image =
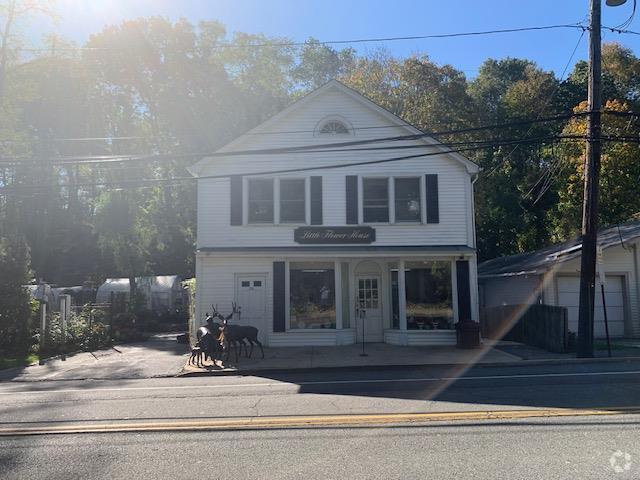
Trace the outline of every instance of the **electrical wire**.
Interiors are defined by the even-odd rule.
[[[544,107],[541,108],[540,111],[548,105],[552,98],[554,98],[564,78],[582,40],[584,36],[586,29],[583,29],[579,37],[561,74],[560,79],[553,91],[551,95],[549,95],[544,103]],[[496,172],[498,168],[504,164],[518,148],[518,145],[516,145],[507,156],[502,159],[499,163],[492,168],[488,175],[491,175]],[[530,133],[533,127],[533,123],[527,131],[526,136]]]
[[[170,159],[208,157],[223,157],[253,155],[271,155],[278,154],[328,151],[333,148],[340,148],[389,142],[396,142],[414,140],[427,137],[466,133],[489,129],[511,128],[528,124],[564,120],[588,115],[589,111],[573,113],[538,119],[516,121],[488,126],[474,127],[463,129],[444,131],[391,136],[343,142],[334,142],[294,147],[287,147],[219,152],[221,151],[207,152],[164,154],[159,153],[118,155],[92,155],[65,157],[58,157],[54,159],[54,164],[77,163],[104,163],[108,161],[117,162],[135,160]],[[0,158],[0,167],[3,162],[10,162],[14,164],[17,158]],[[443,143],[422,146],[440,148]],[[32,157],[23,157],[20,159],[28,159]]]
[[[353,162],[290,168],[243,173],[242,175],[246,177],[264,176],[303,172],[346,168],[355,166],[372,165],[380,164],[453,153],[461,153],[486,148],[486,146],[474,146],[465,148],[451,149],[442,151],[421,153],[374,160],[370,160],[359,162]],[[218,174],[211,175],[165,178],[145,179],[125,180],[83,183],[29,186],[24,185],[0,188],[0,195],[22,187],[35,188],[69,188],[67,187],[79,188],[103,186],[141,185],[156,184],[160,184],[168,182],[173,182],[194,181],[212,179],[225,179],[234,175],[232,174]]]
[[[541,123],[565,120],[577,116],[587,115],[586,111],[578,113],[570,113],[543,118],[529,119],[524,119],[516,117],[506,122],[490,125],[485,125],[460,129],[455,129],[436,131],[424,131],[425,135],[437,137],[438,136],[450,135],[468,133],[485,130],[498,129],[526,125],[533,123]],[[48,140],[57,142],[72,141],[103,141],[137,139],[144,139],[163,138],[155,134],[147,137],[140,136],[104,137],[86,137],[64,138],[53,138]],[[242,134],[250,136],[263,135],[295,134],[302,133],[316,133],[316,130],[282,130],[278,131],[258,132],[249,132]],[[426,124],[405,125],[391,124],[380,125],[357,127],[351,129],[355,131],[364,130],[396,128],[405,128],[406,126],[421,127],[426,127]],[[640,112],[636,115],[640,116]],[[2,141],[0,143],[8,143]]]
[[[614,27],[615,29],[619,30],[623,30],[629,26],[630,26],[634,18],[636,11],[637,5],[637,1],[633,0],[633,6],[632,11],[630,15],[625,21],[618,25]]]
[[[367,43],[401,41],[422,40],[427,39],[439,39],[459,37],[469,37],[487,35],[513,33],[533,31],[543,31],[557,29],[583,29],[588,28],[580,22],[569,24],[561,24],[541,26],[523,27],[477,31],[422,35],[345,39],[310,42],[269,42],[244,44],[232,43],[218,44],[208,45],[207,48],[212,49],[241,48],[239,49],[252,48],[293,47],[311,45],[334,45]],[[71,52],[86,51],[118,51],[129,50],[130,47],[115,48],[113,47],[70,47],[68,48],[58,48],[57,51],[67,51]],[[51,48],[22,48],[17,51],[33,53],[51,52]],[[168,50],[161,50],[166,53]]]

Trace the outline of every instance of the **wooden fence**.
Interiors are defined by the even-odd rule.
[[[568,351],[568,324],[567,309],[563,307],[535,304],[531,305],[509,305],[485,308],[481,309],[480,320],[483,337],[498,340],[506,340],[518,342],[537,347],[556,353],[563,353]]]

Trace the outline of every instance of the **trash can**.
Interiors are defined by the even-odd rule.
[[[477,348],[480,347],[480,324],[469,319],[460,321],[456,325],[456,331],[457,347],[467,349]]]

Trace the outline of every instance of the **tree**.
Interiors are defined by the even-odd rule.
[[[136,277],[141,276],[147,273],[148,261],[149,230],[144,213],[144,209],[139,204],[140,197],[131,192],[125,191],[117,191],[115,192],[105,192],[99,197],[96,212],[95,227],[99,245],[104,254],[111,258],[119,274],[129,278],[130,292],[130,307],[133,311],[136,307],[135,302],[137,298]]]
[[[298,64],[293,68],[291,73],[293,80],[301,86],[304,91],[308,91],[318,88],[332,79],[339,79],[348,73],[353,68],[356,57],[355,49],[349,48],[343,49],[338,51],[328,45],[323,44],[313,38],[309,38],[302,47],[298,55]]]
[[[640,130],[637,124],[624,117],[604,114],[602,118],[602,134],[604,138],[601,160],[599,223],[604,226],[625,222],[640,213],[640,199],[637,194],[640,181],[640,145],[636,142],[608,141],[606,137],[638,137]],[[554,238],[559,240],[579,235],[581,224],[584,170],[585,141],[563,144],[565,180],[561,182],[558,188],[559,198],[550,215]],[[570,135],[586,135],[586,117],[578,117],[569,122],[563,133]],[[628,105],[617,100],[608,100],[604,106],[604,110],[623,112],[630,110]],[[575,108],[577,112],[587,110],[586,101]]]
[[[555,162],[552,148],[539,143],[497,146],[468,154],[484,169],[476,186],[477,198],[476,222],[477,226],[479,255],[482,260],[502,255],[517,253],[537,248],[549,242],[549,232],[546,222],[546,213],[555,200],[555,190],[549,191],[546,181],[541,183]],[[541,70],[529,61],[511,58],[503,60],[487,60],[480,69],[478,77],[469,85],[469,93],[474,102],[480,124],[506,124],[518,119],[537,118],[554,115],[560,108],[555,94],[558,88],[558,83],[553,74]],[[542,123],[498,129],[480,134],[481,138],[507,141],[515,139],[545,137],[557,134],[562,125],[555,123]]]

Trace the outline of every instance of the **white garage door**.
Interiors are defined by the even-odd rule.
[[[624,301],[623,288],[624,282],[622,276],[607,276],[605,284],[605,297],[606,301],[610,336],[615,337],[624,336]],[[557,276],[558,294],[558,305],[568,308],[568,325],[569,331],[578,332],[579,293],[579,276]],[[595,330],[594,334],[596,338],[605,338],[604,316],[600,283],[596,283],[595,318]]]

